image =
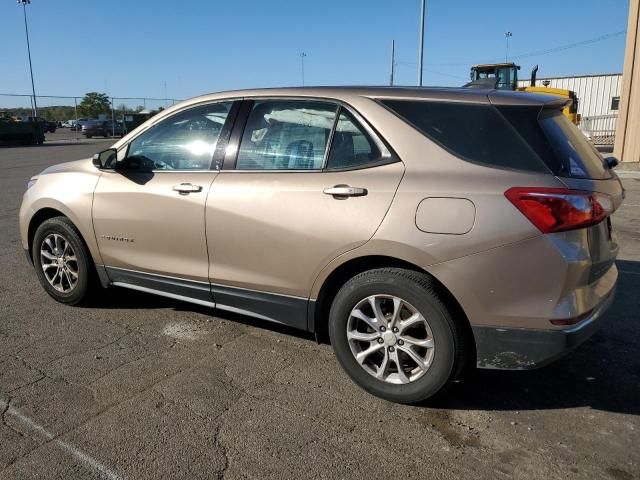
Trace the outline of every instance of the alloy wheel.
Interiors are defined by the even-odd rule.
[[[77,284],[79,278],[77,257],[69,241],[63,235],[56,233],[51,233],[45,237],[41,245],[40,252],[40,261],[45,277],[51,286],[56,290],[63,293],[67,293],[73,290]]]
[[[365,371],[379,380],[394,384],[406,384],[416,380],[425,374],[431,365],[435,349],[433,334],[427,320],[415,307],[399,297],[390,295],[372,295],[363,299],[352,309],[347,324],[347,338],[352,353],[357,362]]]

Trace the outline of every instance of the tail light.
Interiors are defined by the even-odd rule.
[[[587,227],[598,223],[604,219],[613,212],[613,203],[611,197],[604,194],[560,188],[520,187],[515,187],[505,191],[505,196],[517,208],[543,233],[549,233],[572,230]]]

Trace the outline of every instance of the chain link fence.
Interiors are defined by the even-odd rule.
[[[74,96],[61,96],[39,95],[35,97],[27,94],[20,94],[0,93],[0,116],[6,120],[23,121],[36,117],[42,120],[41,124],[44,131],[46,140],[68,140],[77,141],[83,138],[81,124],[91,120],[107,120],[112,136],[119,136],[127,133],[152,115],[181,101],[176,99],[165,99],[145,97],[115,97],[109,96],[109,107],[104,111],[93,118],[84,115],[81,105],[84,95]]]

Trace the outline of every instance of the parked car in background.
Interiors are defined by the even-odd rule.
[[[56,130],[58,126],[57,122],[53,121],[49,121],[44,119],[40,119],[41,124],[42,122],[42,127],[45,132],[51,133],[55,133]]]
[[[92,121],[86,118],[79,118],[79,119],[72,121],[74,122],[72,125],[71,130],[74,131],[80,131],[82,127],[82,125],[90,121]]]
[[[623,201],[623,188],[614,171],[615,158],[604,159],[561,111],[566,100],[553,96],[486,89],[338,87],[252,90],[202,96],[169,108],[93,158],[50,167],[29,181],[19,214],[22,245],[44,290],[59,302],[75,305],[86,299],[95,278],[101,285],[128,288],[292,326],[330,340],[339,363],[355,382],[375,395],[397,402],[416,403],[433,395],[471,366],[495,369],[532,369],[551,362],[590,337],[599,327],[614,296],[618,273],[615,262],[618,246],[610,217]]]
[[[113,136],[124,136],[124,125],[120,122],[104,121],[98,120],[94,120],[84,123],[82,126],[82,134],[89,138],[96,136],[102,136],[106,138]]]
[[[45,119],[41,117],[36,117],[35,119],[39,124],[42,131],[43,132],[55,133],[58,124],[54,121],[50,121]],[[19,117],[19,121],[26,122],[33,122],[35,117],[29,116],[27,117]]]

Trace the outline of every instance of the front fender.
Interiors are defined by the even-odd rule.
[[[77,228],[85,242],[96,265],[102,263],[94,232],[92,218],[92,211],[93,195],[99,176],[92,172],[65,172],[60,174],[50,174],[40,175],[34,185],[25,192],[19,215],[21,237],[23,248],[29,249],[29,229],[34,218],[37,214],[45,209],[54,210],[69,218]]]

